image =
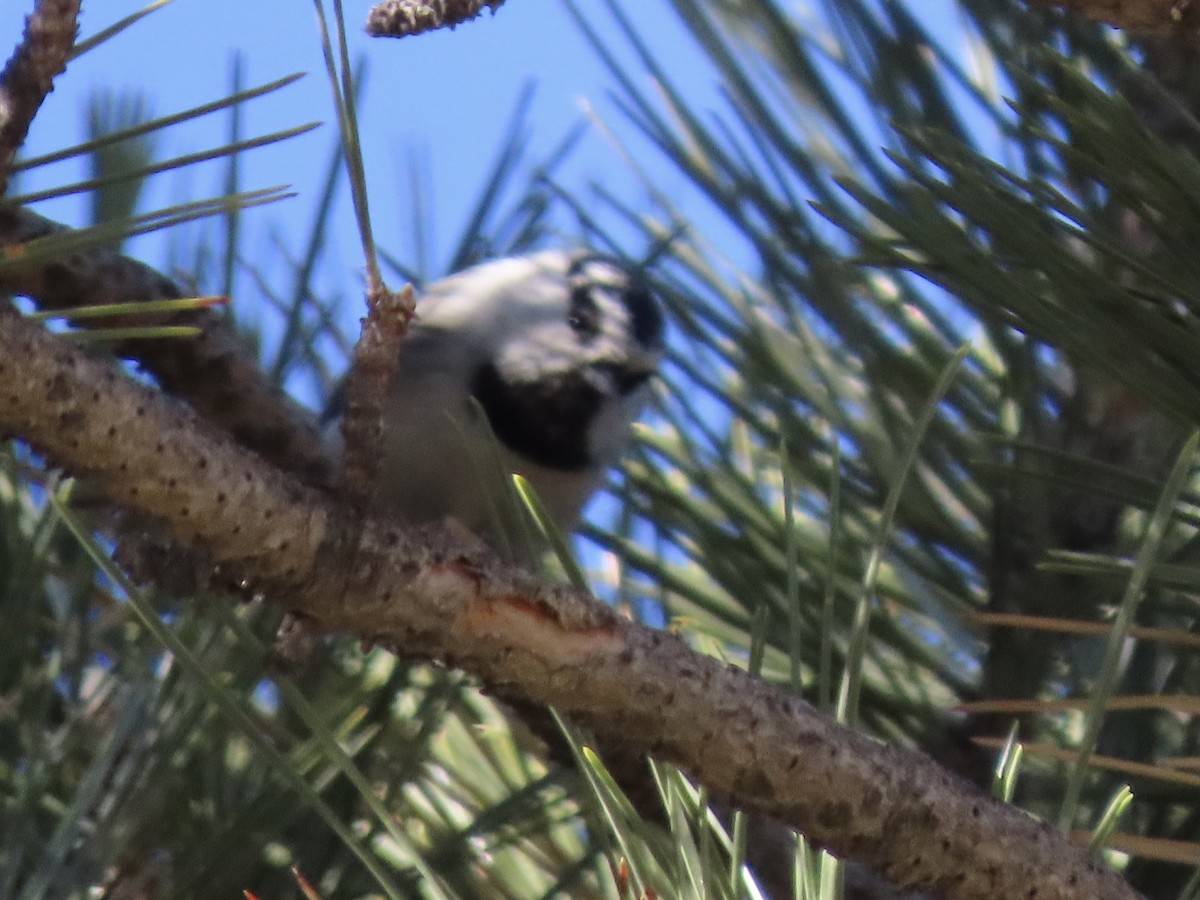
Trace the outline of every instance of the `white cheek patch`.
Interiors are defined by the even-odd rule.
[[[585,367],[593,362],[594,354],[583,352],[569,326],[556,323],[532,329],[504,345],[496,359],[496,366],[506,379],[514,383],[527,382],[562,374]]]
[[[629,277],[625,272],[610,264],[598,262],[589,267],[587,275],[589,282],[597,288],[605,291],[613,295],[618,295],[629,287]]]

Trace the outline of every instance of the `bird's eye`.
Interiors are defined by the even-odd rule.
[[[572,290],[567,322],[582,343],[589,343],[599,335],[600,329],[600,311],[595,299],[592,295],[589,285],[580,285]]]

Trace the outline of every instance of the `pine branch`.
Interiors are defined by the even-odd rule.
[[[364,518],[248,453],[164,395],[131,380],[110,364],[91,358],[8,309],[0,317],[0,431],[24,437],[53,463],[86,478],[114,501],[162,521],[181,542],[207,549],[224,579],[299,612],[318,629],[347,632],[391,646],[397,653],[462,667],[490,687],[556,708],[584,725],[681,766],[707,786],[729,793],[739,805],[775,816],[836,853],[860,859],[901,887],[931,889],[947,897],[1136,898],[1124,882],[1051,829],[957,781],[923,756],[879,743],[839,726],[797,698],[785,696],[747,673],[691,651],[680,638],[627,621],[580,592],[540,582],[444,527],[410,530],[376,518]]]
[[[201,336],[185,342],[129,341],[112,347],[117,356],[138,360],[166,391],[185,400],[204,418],[235,437],[242,444],[284,468],[317,482],[328,476],[330,466],[312,416],[267,380],[249,347],[234,332],[227,321],[212,310],[196,310],[154,319],[156,324],[198,326]],[[68,310],[76,306],[116,303],[141,303],[189,296],[173,280],[142,263],[103,247],[75,253],[48,265],[22,266],[30,241],[67,234],[71,230],[25,209],[0,208],[0,289],[29,297],[43,310]],[[90,323],[106,327],[145,324],[138,316]]]

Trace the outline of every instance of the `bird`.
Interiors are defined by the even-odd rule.
[[[489,461],[529,480],[556,527],[568,531],[577,523],[584,506],[630,442],[632,424],[645,407],[664,354],[664,315],[642,270],[590,250],[555,249],[485,262],[431,284],[417,302],[416,316],[402,342],[398,370],[382,403],[379,476],[372,502],[414,524],[452,519],[488,540],[496,524],[495,481],[488,481]]]

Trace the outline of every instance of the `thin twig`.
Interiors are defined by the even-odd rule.
[[[390,291],[380,280],[370,286],[366,300],[368,313],[362,320],[362,329],[345,385],[346,405],[341,425],[345,448],[341,485],[348,496],[368,501],[378,480],[382,454],[383,426],[388,396],[393,387],[399,361],[401,341],[414,314],[414,297],[411,284],[397,292]]]
[[[37,0],[33,13],[27,19],[23,37],[0,73],[0,196],[6,193],[12,161],[45,97],[52,90],[54,78],[64,70],[78,30],[77,21],[81,0]]]

